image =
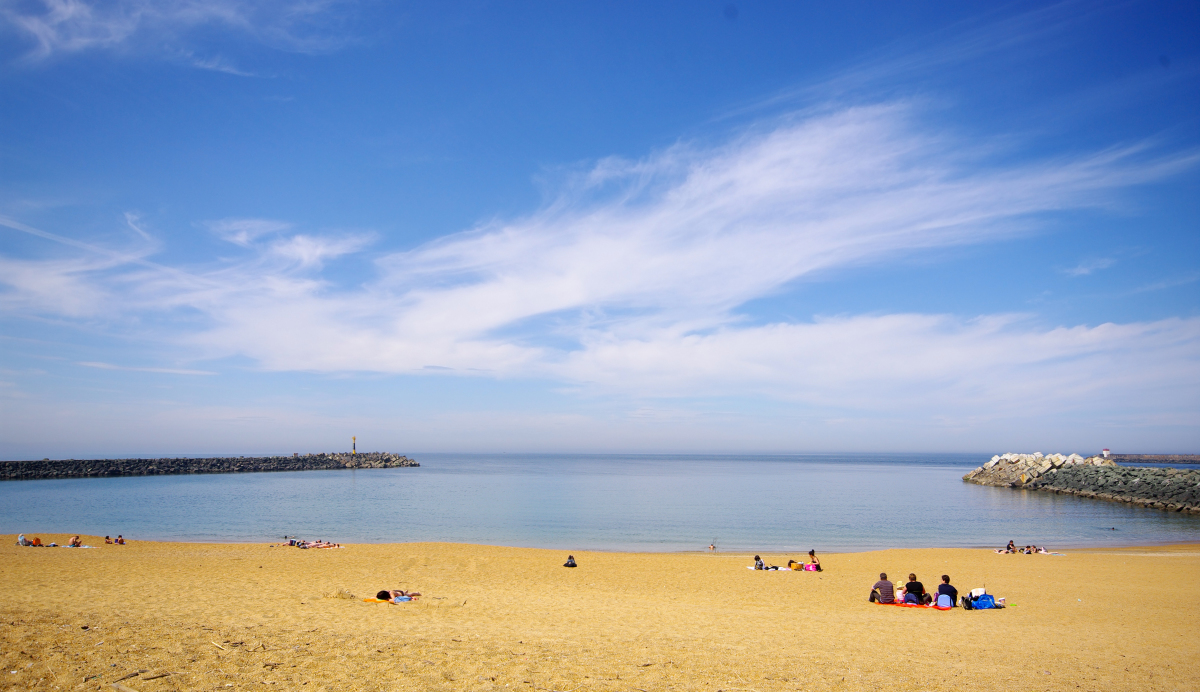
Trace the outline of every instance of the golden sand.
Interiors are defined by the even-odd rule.
[[[1068,556],[1000,555],[985,550],[929,549],[822,555],[825,572],[753,572],[748,554],[575,553],[579,568],[565,569],[562,551],[449,544],[353,545],[330,551],[256,545],[148,543],[108,546],[94,536],[84,540],[100,549],[20,548],[9,535],[1,548],[3,689],[113,690],[113,682],[139,692],[166,690],[694,690],[1195,690],[1200,688],[1200,546],[1068,551]],[[881,570],[897,582],[914,571],[930,590],[946,572],[961,591],[983,585],[1009,602],[1005,610],[974,612],[884,607],[868,604],[865,598]],[[408,605],[362,602],[384,587],[421,590],[425,597]],[[771,564],[786,564],[789,555],[762,555]]]

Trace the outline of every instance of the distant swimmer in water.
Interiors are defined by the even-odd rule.
[[[714,544],[710,544],[709,548],[710,552],[715,552],[715,542]]]

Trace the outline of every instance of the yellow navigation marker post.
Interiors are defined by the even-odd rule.
[[[352,436],[352,455],[357,453],[356,452],[356,436]]]

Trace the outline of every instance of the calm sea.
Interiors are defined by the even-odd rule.
[[[136,477],[0,482],[0,532],[36,535],[85,533],[140,539],[235,542],[276,540],[286,535],[340,542],[443,541],[580,550],[678,551],[705,549],[712,542],[721,550],[789,552],[866,550],[894,547],[998,547],[1010,540],[1058,548],[1200,541],[1200,518],[1066,496],[964,484],[960,476],[988,459],[983,455],[798,455],[794,456],[496,455],[423,454],[420,468],[218,475]]]

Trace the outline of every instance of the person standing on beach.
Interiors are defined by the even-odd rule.
[[[895,602],[895,593],[893,584],[888,578],[886,573],[880,573],[880,579],[873,586],[869,598],[869,602],[878,602],[887,604],[891,604]]]

